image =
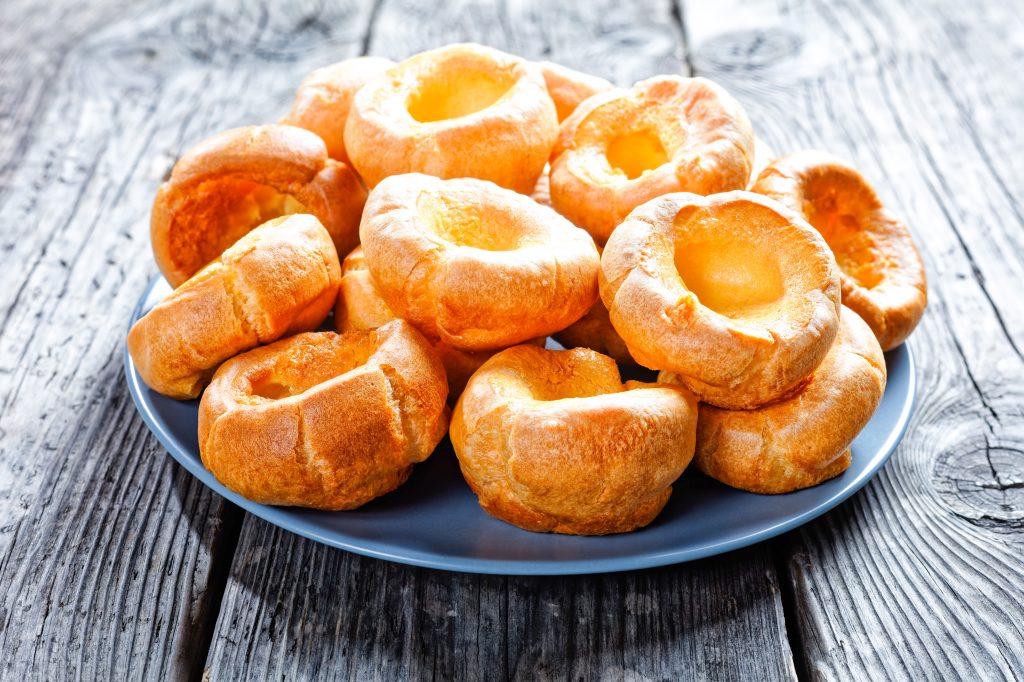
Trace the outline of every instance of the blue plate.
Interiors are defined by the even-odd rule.
[[[409,481],[397,490],[354,511],[328,512],[256,504],[223,487],[202,465],[198,451],[197,428],[198,401],[176,401],[157,394],[143,384],[126,350],[125,371],[130,391],[140,415],[173,457],[206,485],[235,504],[277,526],[322,543],[364,555],[418,566],[479,573],[534,575],[581,574],[638,569],[688,561],[725,552],[765,540],[802,525],[838,505],[866,484],[891,456],[905,430],[913,408],[916,379],[912,352],[905,344],[886,354],[888,385],[877,412],[852,445],[853,463],[845,473],[816,487],[784,495],[764,496],[734,490],[694,471],[687,471],[675,485],[673,496],[659,517],[647,527],[633,533],[598,537],[581,537],[527,532],[487,516],[464,481],[447,438],[427,461],[417,466]],[[133,316],[132,323],[171,291],[164,280],[156,279],[147,287]]]

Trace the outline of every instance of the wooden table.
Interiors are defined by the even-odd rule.
[[[1024,100],[1024,3],[935,0],[802,2],[787,0],[512,2],[321,1],[133,0],[5,0],[0,7],[0,594],[0,678],[255,678],[660,680],[722,678],[1004,679],[1024,677]],[[928,266],[931,306],[911,342],[919,360],[919,403],[909,432],[892,461],[864,491],[821,519],[774,542],[687,565],[632,573],[568,578],[485,577],[405,567],[333,550],[277,529],[222,501],[175,464],[135,414],[122,373],[122,346],[130,311],[155,270],[148,245],[148,213],[154,190],[183,148],[222,128],[277,119],[302,75],[317,66],[366,52],[398,59],[428,46],[476,40],[532,58],[548,58],[627,84],[655,73],[678,72],[715,78],[743,102],[760,134],[777,152],[818,146],[852,158],[910,225]]]

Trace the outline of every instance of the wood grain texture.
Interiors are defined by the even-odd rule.
[[[370,53],[400,60],[416,52],[454,42],[472,41],[490,45],[530,59],[547,59],[600,76],[620,85],[631,85],[634,81],[661,73],[685,73],[684,48],[676,7],[668,0],[647,0],[637,3],[625,3],[608,0],[580,3],[552,3],[539,0],[513,0],[509,2],[492,2],[488,0],[459,0],[451,2],[417,2],[413,0],[382,0],[366,45]]]
[[[556,578],[485,576],[413,568],[344,553],[307,541],[250,516],[245,520],[206,671],[210,679],[483,680],[621,680],[784,679],[794,677],[784,630],[777,580],[765,546],[683,566],[632,573]]]
[[[930,283],[930,308],[911,341],[919,361],[919,403],[907,436],[889,466],[852,501],[791,537],[785,548],[803,648],[797,665],[815,678],[1010,679],[1024,675],[1024,389],[1024,304],[1019,292],[1024,236],[1021,206],[1024,179],[1018,155],[1005,153],[1024,142],[1018,120],[1024,111],[1021,89],[1008,79],[1024,65],[1024,23],[1019,6],[1001,3],[778,3],[767,1],[689,5],[685,18],[695,71],[721,82],[744,102],[758,131],[780,153],[811,145],[847,156],[874,182],[886,203],[906,219],[925,257]]]
[[[5,35],[0,54],[0,253],[0,655],[0,678],[63,679],[187,678],[201,671],[241,516],[173,463],[144,426],[130,402],[122,373],[122,346],[128,317],[148,279],[155,274],[148,242],[148,214],[155,187],[183,147],[225,127],[262,120],[282,114],[295,83],[313,65],[358,52],[370,16],[369,4],[290,3],[277,9],[241,2],[35,3],[12,0],[0,12],[0,28]]]
[[[253,517],[246,517],[210,652],[207,673],[212,678],[277,678],[493,680],[786,679],[794,675],[775,570],[767,546],[684,567],[629,574],[559,579],[509,578],[465,575],[405,567],[337,552],[290,535]],[[479,41],[529,57],[553,59],[625,84],[657,73],[683,71],[681,33],[671,5],[663,2],[562,4],[541,1],[500,4],[478,2],[430,3],[384,0],[377,9],[366,44],[371,53],[399,59],[417,51],[455,41]]]

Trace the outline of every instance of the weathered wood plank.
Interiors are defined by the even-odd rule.
[[[14,1],[0,11],[4,41],[0,59],[0,243],[0,477],[0,677],[118,679],[190,677],[201,670],[241,515],[173,464],[134,412],[122,376],[122,345],[128,317],[147,280],[155,274],[148,243],[148,214],[155,186],[183,147],[221,128],[275,117],[286,109],[293,84],[310,66],[357,52],[369,18],[369,3],[291,3],[278,8],[239,2],[170,4],[149,0],[137,3],[35,3]]]
[[[849,503],[790,539],[788,564],[805,655],[798,665],[817,678],[880,677],[909,679],[1008,678],[1024,676],[1024,543],[1024,360],[1024,306],[1020,297],[1022,221],[1020,198],[1024,183],[1019,161],[1002,152],[1024,142],[1018,122],[1024,114],[1024,102],[1015,75],[1024,64],[1019,46],[1024,30],[1018,6],[994,2],[777,4],[767,1],[690,5],[685,16],[695,71],[720,81],[746,103],[756,127],[778,153],[806,146],[824,147],[853,159],[875,182],[884,199],[908,220],[922,250],[930,278],[930,309],[911,342],[919,358],[919,406],[904,443],[881,475]]]
[[[290,679],[589,680],[781,679],[793,676],[775,572],[765,546],[685,566],[631,573],[559,578],[484,576],[413,568],[343,553],[302,539],[253,517],[246,517],[206,670],[211,679]]]
[[[244,523],[206,669],[211,678],[456,679],[780,679],[794,676],[775,571],[766,546],[689,566],[629,574],[557,579],[476,576],[403,567],[334,551],[290,535],[249,516]],[[371,53],[396,58],[449,42],[468,40],[486,43],[532,58],[549,58],[625,84],[652,74],[683,71],[681,33],[669,2],[548,3],[541,0],[500,4],[477,2],[435,3],[383,0],[366,43]]]
[[[461,0],[447,3],[404,0],[384,0],[366,45],[372,54],[401,59],[419,51],[454,42],[470,41],[486,44],[532,59],[547,59],[594,74],[624,85],[655,74],[684,72],[682,35],[673,4],[668,0],[647,0],[641,3],[622,3],[606,0],[583,3],[545,3],[538,0],[516,0],[506,3],[496,3],[485,0]]]

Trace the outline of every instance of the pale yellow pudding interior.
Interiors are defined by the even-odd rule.
[[[720,239],[698,241],[676,244],[675,265],[686,287],[695,294],[702,305],[729,318],[750,318],[769,313],[785,294],[783,279],[777,262],[769,253],[744,239],[724,237]]]
[[[184,204],[175,217],[174,229],[170,233],[170,251],[177,259],[176,265],[186,270],[196,271],[214,259],[248,232],[267,221],[288,214],[306,212],[306,207],[291,195],[278,192],[272,187],[245,180],[230,179],[205,183],[188,196]]]
[[[579,398],[586,398],[623,391],[621,381],[610,381],[603,375],[583,373],[571,376],[558,383],[536,382],[530,386],[530,392],[532,399],[540,401],[550,401]]]
[[[322,337],[309,343],[291,346],[271,363],[258,368],[250,376],[249,402],[262,402],[281,399],[301,394],[308,390],[365,364],[376,348],[372,332],[347,334],[345,344],[332,342],[329,337]]]
[[[420,222],[425,229],[454,244],[489,251],[507,251],[514,250],[543,239],[544,235],[524,216],[517,214],[514,207],[483,201],[476,194],[451,191],[443,193],[435,192],[424,192],[419,195],[417,206]]]
[[[860,179],[837,172],[812,177],[804,187],[803,211],[809,222],[818,230],[830,247],[841,270],[863,287],[869,289],[878,285],[884,277],[885,258],[878,246],[876,236],[870,228],[870,222],[878,203]]]
[[[417,87],[405,102],[409,113],[417,122],[428,123],[463,117],[476,113],[494,104],[510,90],[514,83],[513,77],[504,70],[487,71],[470,68],[453,69],[441,65],[433,71],[422,75]]]
[[[540,402],[581,399],[621,392],[624,388],[617,365],[609,358],[588,349],[577,348],[566,351],[540,351],[533,355],[529,365],[522,371],[511,372],[506,375],[492,375],[492,379],[504,384],[504,393]]]
[[[616,137],[607,145],[606,156],[612,169],[621,173],[631,180],[638,178],[645,172],[656,169],[668,161],[668,156],[659,138],[653,132],[645,130],[625,134]]]
[[[236,196],[234,204],[227,209],[224,218],[230,225],[250,229],[274,218],[305,211],[303,204],[290,194],[281,193],[269,186],[241,181],[232,182]]]

